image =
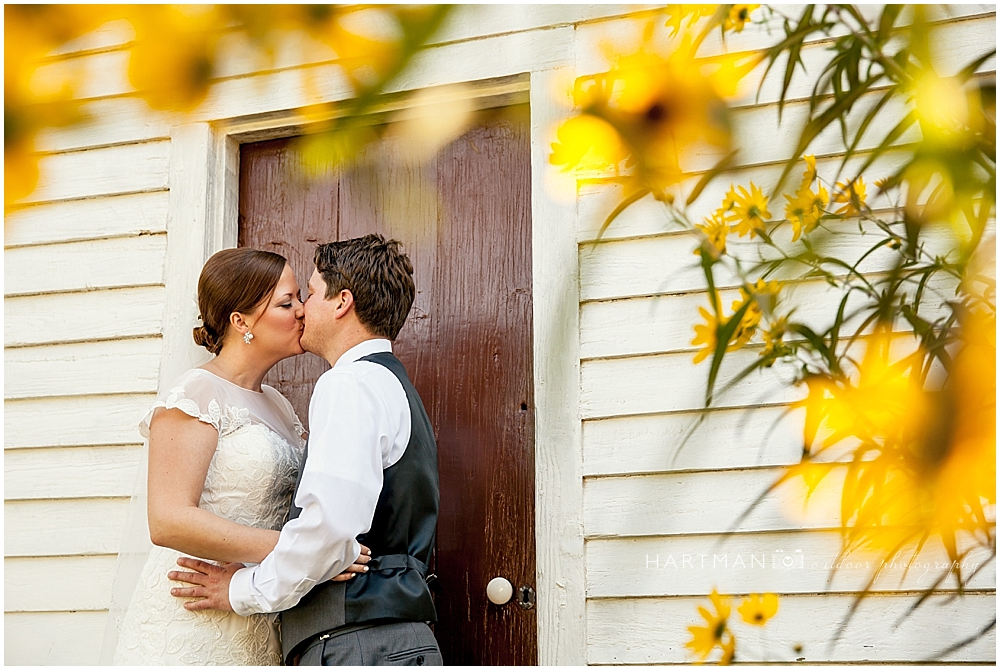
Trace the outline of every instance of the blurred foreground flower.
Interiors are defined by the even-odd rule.
[[[726,98],[735,94],[737,83],[756,65],[757,57],[739,58],[725,56],[713,61],[695,58],[699,42],[688,36],[667,57],[654,53],[646,43],[636,52],[618,57],[610,72],[576,80],[574,100],[579,112],[557,131],[557,142],[553,143],[550,162],[566,170],[619,169],[622,163],[634,190],[641,189],[665,200],[665,190],[683,179],[682,157],[696,147],[712,147],[718,151],[728,150],[731,138],[730,118]]]
[[[702,606],[698,607],[699,614],[707,621],[705,626],[688,625],[688,630],[692,637],[685,645],[695,654],[699,656],[699,661],[704,661],[713,650],[717,647],[723,651],[719,664],[728,665],[734,659],[736,639],[728,628],[728,620],[731,609],[729,597],[721,596],[714,588],[709,598],[714,608],[714,612]]]
[[[717,663],[727,665],[735,661],[736,639],[730,618],[731,610],[731,597],[720,595],[714,587],[709,599],[714,611],[702,606],[698,606],[698,612],[705,621],[705,626],[691,625],[687,627],[692,638],[684,645],[699,658],[695,661],[702,664],[717,647],[722,652]],[[753,626],[764,627],[778,612],[778,596],[772,593],[765,594],[749,594],[737,608],[743,621]]]
[[[311,161],[338,164],[354,157],[374,136],[353,120],[367,113],[379,94],[406,66],[442,23],[450,10],[450,5],[389,5],[373,7],[357,5],[5,5],[5,209],[32,193],[39,177],[34,138],[40,129],[68,125],[80,121],[79,89],[86,81],[85,59],[52,60],[55,49],[111,21],[127,21],[135,33],[129,43],[128,77],[137,95],[155,109],[179,113],[191,112],[205,101],[214,82],[225,73],[221,64],[231,55],[226,49],[240,44],[239,58],[263,70],[271,66],[279,44],[293,38],[307,61],[332,62],[342,71],[352,97],[334,113],[329,104],[322,102],[314,68],[302,68],[303,89],[316,100],[312,111],[304,110],[304,120],[320,123],[311,133],[351,135],[339,138],[325,137],[307,142]]]
[[[738,610],[746,623],[757,626],[763,626],[777,613],[778,607],[778,596],[772,593],[764,594],[750,594],[744,602],[739,606]]]
[[[14,202],[27,196],[34,190],[38,180],[38,157],[35,151],[35,136],[41,128],[67,125],[81,119],[78,105],[72,100],[81,82],[79,73],[65,64],[46,62],[46,58],[59,46],[97,27],[108,20],[109,12],[104,6],[72,5],[4,5],[4,39],[5,185],[5,210]]]

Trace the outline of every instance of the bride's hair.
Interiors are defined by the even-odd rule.
[[[230,315],[234,312],[249,314],[271,295],[281,276],[287,261],[283,256],[270,252],[246,248],[235,248],[218,252],[208,259],[201,273],[198,284],[198,304],[203,325],[193,329],[194,343],[204,347],[214,355],[221,351],[229,324]]]

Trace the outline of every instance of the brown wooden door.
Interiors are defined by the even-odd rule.
[[[299,177],[290,139],[241,146],[239,244],[277,252],[289,258],[303,287],[312,271],[312,253],[317,243],[377,232],[401,240],[415,265],[416,299],[408,320],[394,346],[425,403],[438,439],[441,497],[435,572],[440,577],[435,590],[439,621],[434,628],[447,664],[528,665],[537,663],[537,612],[517,603],[519,587],[535,587],[534,499],[534,416],[532,358],[530,167],[529,123],[526,106],[483,115],[474,127],[423,165],[406,158],[390,132],[348,171],[331,172],[308,181]],[[286,394],[304,420],[313,383],[329,366],[315,355],[307,354],[278,364],[265,380]],[[503,606],[492,605],[484,594],[488,581],[497,575],[507,578],[515,587],[515,599]]]

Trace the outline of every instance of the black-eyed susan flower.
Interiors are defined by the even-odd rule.
[[[728,14],[724,20],[723,27],[725,31],[733,31],[738,33],[742,31],[745,25],[750,19],[750,14],[761,6],[758,4],[735,4],[731,6]]]
[[[696,254],[709,253],[713,259],[717,259],[726,252],[726,241],[730,228],[724,218],[721,208],[709,217],[705,217],[702,224],[695,224],[694,228],[703,234],[702,243],[695,251]]]
[[[691,343],[692,346],[703,346],[696,354],[693,362],[697,364],[704,360],[715,351],[717,342],[717,335],[719,326],[719,322],[715,315],[710,312],[703,307],[699,307],[699,313],[705,321],[705,323],[694,325],[695,336]]]
[[[634,53],[618,56],[613,67],[608,72],[579,79],[574,87],[574,101],[579,110],[578,118],[590,117],[601,120],[613,128],[628,159],[629,178],[637,189],[645,189],[657,194],[680,182],[684,176],[680,158],[692,146],[710,145],[723,149],[730,147],[731,131],[725,92],[737,89],[734,80],[742,77],[752,68],[731,66],[695,58],[695,46],[690,38],[685,38],[677,48],[667,56],[656,53],[644,46]],[[569,171],[583,167],[577,159],[581,152],[562,150],[555,146],[549,162]]]
[[[824,213],[825,208],[829,201],[828,191],[820,183],[816,192],[812,191],[804,181],[794,197],[784,194],[787,201],[785,209],[785,216],[791,223],[793,231],[792,242],[797,241],[803,234],[807,234],[815,229]]]
[[[841,216],[849,217],[861,215],[863,209],[867,208],[866,197],[866,186],[862,177],[858,177],[856,180],[849,182],[839,182],[836,184],[835,191],[832,197],[832,203],[843,204],[834,213]]]
[[[745,622],[752,625],[762,626],[777,613],[778,605],[778,596],[772,593],[767,593],[763,594],[750,594],[737,609]]]
[[[731,205],[727,213],[727,218],[732,224],[733,229],[741,237],[748,235],[752,238],[765,230],[766,221],[770,219],[771,215],[767,208],[768,204],[768,198],[757,185],[751,182],[749,192],[744,186],[738,186],[736,191],[731,189]]]
[[[685,645],[703,661],[718,646],[723,652],[720,664],[727,664],[731,662],[735,654],[735,638],[728,628],[728,618],[731,611],[730,598],[720,595],[714,588],[709,597],[715,611],[713,612],[702,606],[697,609],[706,622],[705,626],[688,625],[688,630],[692,637]]]

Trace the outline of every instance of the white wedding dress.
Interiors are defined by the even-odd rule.
[[[260,528],[280,529],[287,516],[304,447],[303,429],[289,402],[273,388],[264,385],[262,394],[247,390],[200,368],[186,372],[154,405],[139,427],[144,437],[148,437],[149,421],[157,408],[175,408],[218,429],[218,445],[209,466],[199,507],[237,523]],[[276,665],[281,663],[280,637],[275,615],[259,614],[247,617],[216,611],[189,612],[182,607],[184,600],[170,595],[170,587],[184,585],[167,579],[167,571],[181,569],[175,562],[182,553],[155,545],[150,551],[118,631],[114,657],[115,665]]]

